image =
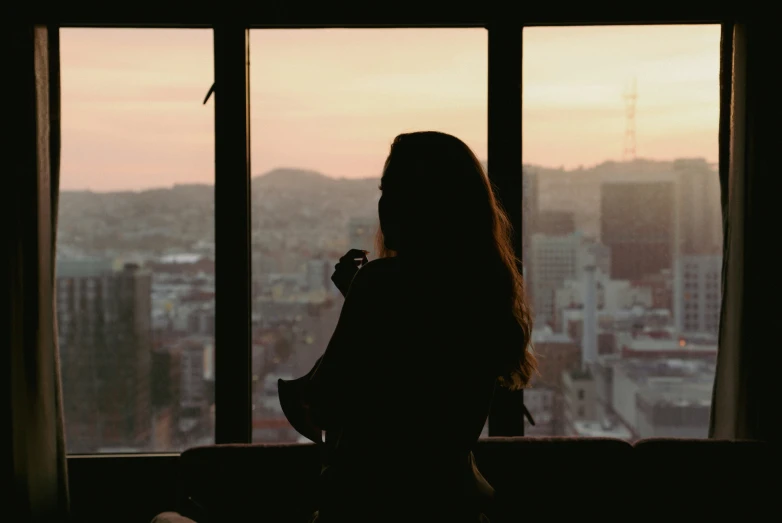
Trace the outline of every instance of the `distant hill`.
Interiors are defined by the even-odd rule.
[[[295,192],[304,191],[316,191],[345,190],[346,186],[363,187],[371,187],[377,188],[379,178],[333,178],[316,171],[287,168],[278,168],[261,175],[253,176],[251,181],[253,194],[271,188]]]
[[[174,252],[189,252],[214,242],[214,186],[205,184],[179,184],[169,188],[111,192],[61,191],[58,229],[60,246],[73,253],[112,255],[116,253],[139,252],[160,254]],[[253,243],[260,249],[266,249],[274,253],[303,250],[310,247],[319,252],[343,248],[342,242],[347,237],[347,223],[351,217],[376,213],[378,179],[334,179],[312,170],[280,168],[251,179],[251,206]]]
[[[335,180],[319,172],[311,170],[306,170],[290,168],[278,168],[263,174],[252,176],[252,183],[271,184],[289,184],[293,183],[300,184],[302,183],[315,184],[327,183]]]
[[[214,241],[214,186],[206,184],[181,184],[168,188],[115,192],[61,191],[58,233],[61,244],[87,254],[93,250],[125,252],[135,250],[160,253],[183,252]],[[323,252],[342,249],[347,236],[347,224],[352,217],[377,215],[378,177],[360,179],[332,178],[313,170],[280,168],[252,177],[251,192],[253,247],[273,253],[313,250]],[[719,185],[714,167],[697,158],[672,161],[637,160],[632,162],[605,162],[597,166],[568,170],[525,165],[525,172],[537,174],[538,208],[573,212],[579,228],[588,234],[595,235],[599,229],[600,187],[604,181],[659,179],[699,172],[711,177],[718,198]]]

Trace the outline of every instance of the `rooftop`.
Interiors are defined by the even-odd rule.
[[[631,439],[632,435],[628,429],[621,425],[608,426],[596,421],[574,421],[573,427],[578,436],[585,437],[602,437],[622,439]]]
[[[574,343],[571,337],[565,333],[555,332],[548,326],[546,326],[541,328],[533,329],[532,336],[532,343]]]
[[[113,261],[103,258],[84,258],[76,258],[58,259],[56,263],[56,269],[57,277],[73,278],[98,276],[113,271]]]
[[[191,264],[196,263],[201,260],[204,256],[200,254],[194,253],[180,253],[178,254],[172,254],[161,256],[160,263],[175,264]]]
[[[715,363],[700,360],[662,359],[656,358],[651,360],[645,359],[623,359],[614,364],[616,370],[624,372],[629,378],[642,386],[647,384],[658,383],[686,383],[690,386],[700,383],[707,384],[710,389],[712,385],[715,372]]]
[[[689,341],[685,338],[678,339],[652,338],[643,337],[629,340],[623,345],[622,349],[627,351],[638,352],[677,352],[681,351],[707,353],[716,353],[718,345],[709,343],[701,343],[696,338]]]
[[[650,381],[648,385],[637,392],[637,396],[638,400],[651,405],[658,406],[687,407],[702,407],[707,408],[711,406],[712,386],[708,383],[694,383],[690,380],[681,379],[667,382],[657,381]]]

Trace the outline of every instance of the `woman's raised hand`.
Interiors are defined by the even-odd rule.
[[[360,268],[368,262],[367,255],[369,251],[358,249],[352,249],[339,259],[339,261],[335,266],[335,270],[331,277],[332,281],[344,296],[346,296],[353,278]]]

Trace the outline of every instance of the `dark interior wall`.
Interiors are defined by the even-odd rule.
[[[168,510],[176,510],[177,494],[178,455],[145,455],[143,456],[72,456],[68,458],[68,468],[71,508],[74,523],[121,522],[150,522],[155,515]]]
[[[291,2],[251,3],[226,0],[205,9],[194,9],[191,5],[178,2],[164,3],[139,0],[117,11],[111,4],[102,5],[91,2],[52,2],[30,14],[38,21],[71,25],[133,25],[137,24],[165,26],[197,25],[207,27],[216,21],[239,20],[255,27],[394,26],[479,26],[522,22],[527,25],[611,24],[642,23],[705,23],[748,14],[750,9],[746,3],[700,4],[684,5],[680,2],[660,1],[642,4],[593,3],[573,6],[563,11],[562,6],[543,3],[526,3],[522,10],[513,2],[481,2],[459,3],[439,1],[426,3],[404,0],[396,1],[391,9],[378,10],[372,3],[360,4],[312,4],[303,9],[300,4]]]

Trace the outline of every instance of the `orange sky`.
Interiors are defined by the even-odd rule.
[[[262,173],[276,167],[298,167],[318,170],[334,177],[378,176],[392,137],[402,131],[432,129],[453,133],[465,140],[481,158],[486,158],[487,34],[484,29],[253,30],[251,36],[252,173]],[[524,33],[524,162],[573,168],[621,158],[625,121],[622,94],[632,77],[637,78],[637,155],[657,159],[698,156],[717,161],[719,26],[637,26],[633,27],[569,27],[527,28]],[[213,104],[200,104],[213,80],[212,34],[207,30],[114,29],[62,29],[62,71],[63,139],[61,188],[99,191],[167,186],[177,183],[213,183]]]

